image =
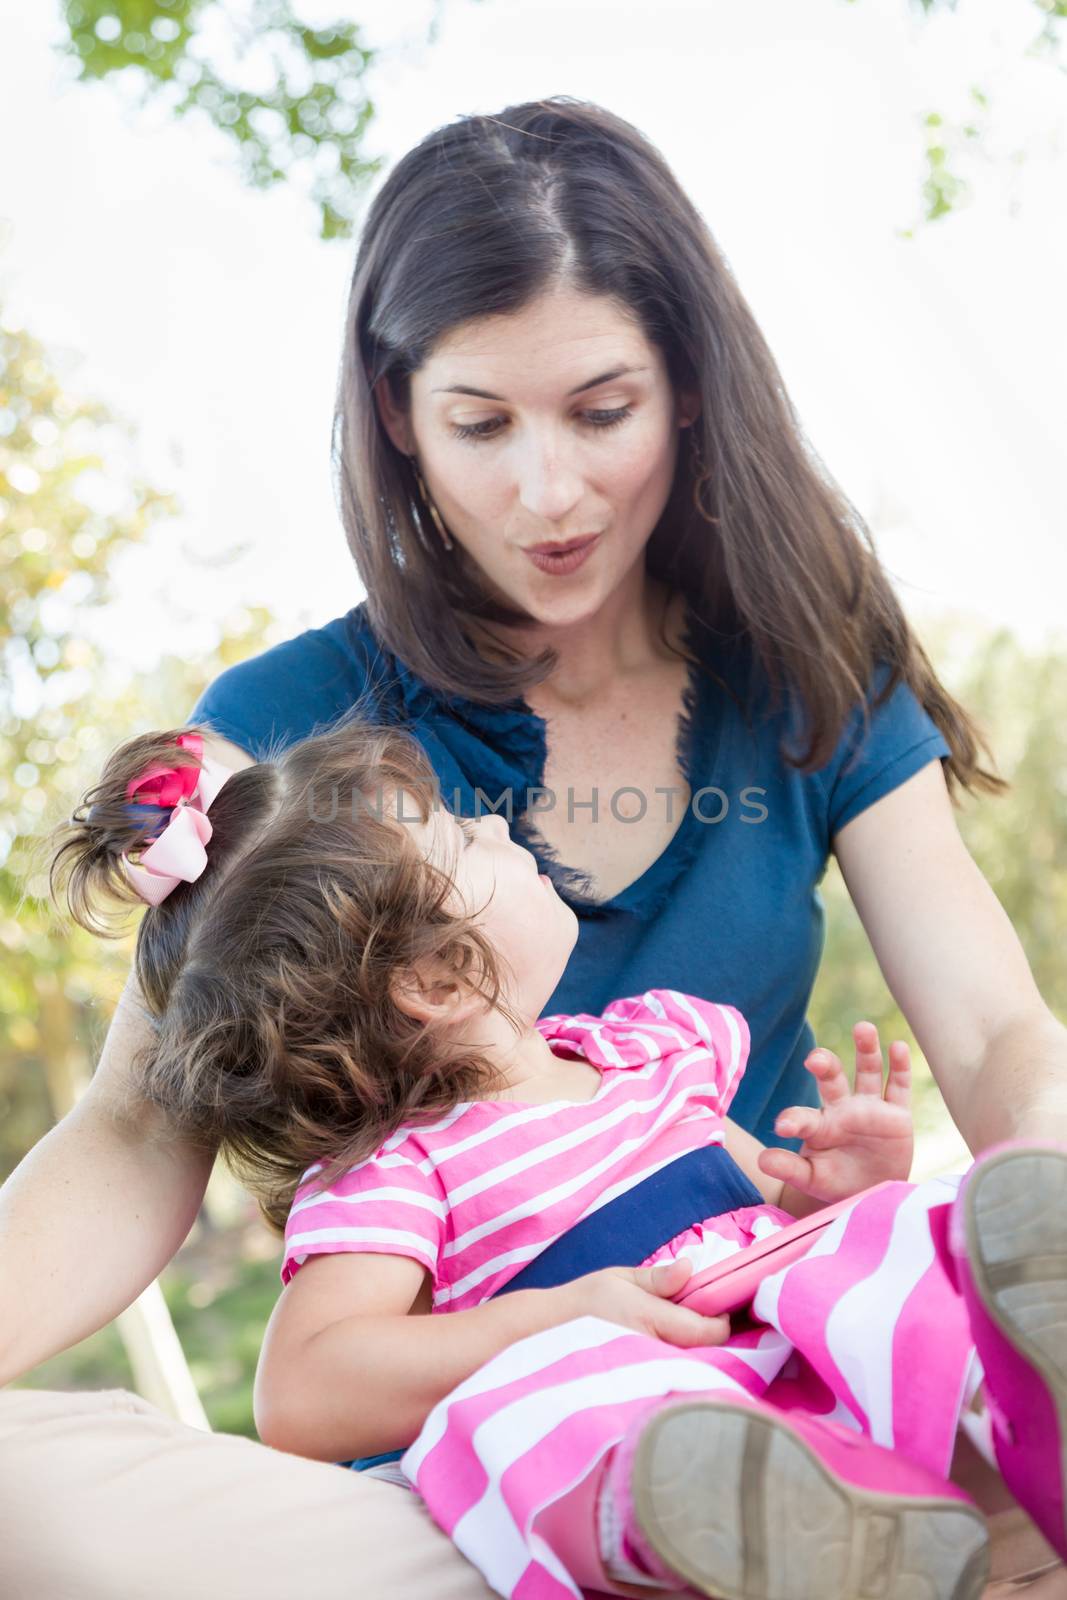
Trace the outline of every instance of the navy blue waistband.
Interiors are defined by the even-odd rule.
[[[614,1266],[635,1266],[688,1227],[705,1218],[762,1202],[762,1196],[721,1145],[706,1145],[678,1158],[578,1221],[495,1292],[500,1295],[517,1289],[553,1287],[591,1272]]]
[[[673,1161],[580,1220],[494,1292],[498,1295],[521,1289],[554,1287],[584,1275],[611,1266],[637,1266],[656,1250],[697,1221],[762,1202],[762,1196],[721,1145],[705,1145]],[[399,1461],[404,1452],[398,1451],[339,1464],[361,1470],[385,1462]]]

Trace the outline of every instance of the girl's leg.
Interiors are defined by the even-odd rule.
[[[577,1600],[581,1586],[624,1594],[631,1589],[602,1570],[598,1531],[593,1522],[591,1481],[635,1418],[646,1411],[650,1402],[720,1391],[745,1395],[751,1386],[762,1388],[790,1353],[787,1343],[774,1329],[764,1329],[728,1349],[681,1349],[594,1317],[586,1317],[523,1339],[489,1361],[435,1408],[401,1465],[437,1520],[500,1596],[513,1600]]]
[[[1067,1554],[1067,1148],[1008,1145],[985,1154],[968,1173],[952,1213],[949,1243],[952,1260],[985,1373],[988,1437],[974,1441],[993,1456],[1009,1486],[1062,1558]]]
[[[679,1591],[680,1580],[650,1546],[633,1516],[632,1465],[644,1426],[666,1403],[654,1401],[594,1473],[549,1508],[535,1527],[564,1561],[574,1579],[584,1590],[632,1596],[634,1600],[669,1600],[679,1592],[688,1597],[697,1592],[688,1583]],[[988,1519],[991,1568],[985,1600],[1067,1600],[1067,1571],[997,1477],[999,1496],[981,1497],[992,1475],[963,1439],[952,1477],[980,1504]],[[714,1493],[695,1511],[686,1514],[713,1526],[721,1516],[726,1488],[722,1452],[716,1452]],[[694,1491],[696,1475],[694,1453],[686,1448],[683,1490]],[[820,1581],[812,1584],[811,1593],[833,1592],[825,1580],[819,1550]],[[944,1558],[943,1542],[935,1541],[935,1552]],[[879,1555],[878,1539],[873,1544],[874,1559]],[[935,1532],[924,1524],[919,1533]],[[940,1500],[945,1486],[938,1486],[937,1496]]]
[[[126,1391],[64,1393],[0,1388],[0,1594],[7,1600],[286,1600],[314,1594],[358,1594],[388,1600],[491,1600],[480,1574],[461,1557],[410,1490],[275,1450],[247,1439],[190,1428]]]
[[[945,1244],[948,1220],[960,1180],[948,1177],[919,1184],[892,1183],[875,1190],[830,1224],[805,1256],[762,1282],[753,1301],[753,1315],[779,1330],[796,1349],[805,1375],[815,1377],[831,1398],[833,1418],[943,1478],[949,1473],[974,1347],[966,1308],[957,1288]],[[768,1390],[767,1399],[783,1409],[828,1412],[827,1404],[809,1404],[789,1369]]]
[[[989,1568],[988,1535],[981,1512],[963,1491],[932,1473],[823,1418],[797,1411],[786,1414],[748,1396],[722,1396],[661,1406],[613,1451],[606,1487],[628,1541],[627,1556],[653,1574],[682,1577],[699,1593],[725,1600],[804,1600],[823,1593],[839,1600],[915,1600],[980,1600]]]

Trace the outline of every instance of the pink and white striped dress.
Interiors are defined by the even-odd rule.
[[[784,1409],[814,1409],[942,1473],[947,1472],[973,1350],[965,1310],[945,1267],[940,1240],[958,1179],[885,1186],[834,1221],[803,1258],[763,1282],[752,1306],[754,1324],[718,1348],[686,1350],[590,1316],[526,1337],[490,1361],[437,1405],[400,1465],[439,1523],[499,1594],[520,1600],[582,1594],[538,1524],[541,1513],[595,1470],[650,1398],[740,1388]],[[665,988],[609,1004],[602,1015],[548,1016],[536,1024],[555,1054],[584,1058],[600,1068],[602,1082],[592,1100],[529,1105],[507,1100],[462,1103],[432,1127],[403,1127],[325,1193],[314,1188],[319,1165],[305,1173],[287,1221],[282,1277],[287,1283],[310,1254],[348,1250],[407,1255],[431,1274],[434,1313],[479,1305],[578,1221],[678,1157],[724,1138],[724,1118],[747,1062],[750,1032],[739,1010]],[[760,1204],[694,1222],[648,1257],[644,1265],[685,1254],[700,1269],[793,1220],[775,1206]]]

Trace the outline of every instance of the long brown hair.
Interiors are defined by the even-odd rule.
[[[395,1003],[391,979],[425,960],[439,962],[520,1028],[505,996],[503,960],[475,922],[481,907],[464,916],[446,904],[453,880],[419,853],[396,808],[402,791],[415,797],[423,823],[440,797],[434,772],[416,739],[404,729],[374,724],[357,709],[336,726],[229,776],[210,806],[206,869],[145,911],[136,938],[135,970],[156,1025],[156,1037],[136,1065],[144,1097],[164,1110],[174,1133],[222,1152],[274,1226],[281,1228],[300,1177],[314,1162],[327,1161],[316,1180],[323,1188],[405,1122],[432,1119],[494,1087],[497,1076],[489,1060],[409,1015]],[[122,855],[136,857],[159,831],[159,814],[127,803],[127,785],[155,761],[182,767],[197,759],[174,744],[181,729],[148,734],[125,743],[110,755],[100,781],[51,837],[50,888],[83,927],[115,937],[122,914],[141,904],[126,875]]]
[[[806,772],[826,765],[857,702],[865,709],[878,663],[890,668],[876,705],[905,681],[947,739],[949,786],[1001,792],[1006,781],[978,764],[979,749],[991,753],[977,725],[945,689],[908,623],[863,520],[809,446],[771,352],[710,231],[657,149],[635,126],[597,105],[558,95],[464,118],[431,132],[396,164],[368,210],[352,277],[334,423],[333,458],[342,517],[377,637],[431,686],[487,704],[506,704],[551,673],[557,657],[549,650],[532,659],[513,651],[491,661],[477,651],[466,622],[529,623],[529,616],[489,597],[460,545],[448,554],[426,516],[409,459],[392,445],[376,413],[373,386],[386,377],[400,407],[410,405],[410,379],[443,336],[470,319],[515,312],[559,282],[614,300],[635,314],[649,341],[662,351],[672,384],[699,391],[703,408],[693,427],[705,469],[696,471],[690,451],[681,451],[671,496],[646,546],[648,572],[685,594],[691,612],[714,633],[747,640],[777,706],[784,692],[798,698],[808,742],[782,756]]]

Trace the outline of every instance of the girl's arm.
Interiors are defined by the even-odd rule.
[[[782,1180],[767,1176],[759,1166],[759,1159],[767,1147],[730,1118],[724,1119],[725,1147],[728,1153],[767,1202],[783,1209],[789,1209],[784,1203],[784,1193],[786,1186]],[[805,1213],[799,1211],[790,1213],[798,1216]]]
[[[405,1256],[344,1252],[310,1257],[285,1286],[268,1325],[255,1380],[253,1403],[256,1426],[263,1443],[291,1453],[337,1462],[405,1447],[415,1439],[434,1406],[492,1357],[522,1337],[591,1314],[684,1347],[718,1345],[729,1335],[729,1319],[704,1317],[670,1299],[683,1288],[692,1268],[685,1260],[644,1268],[613,1268],[589,1274],[557,1288],[521,1290],[498,1296],[471,1310],[430,1314],[430,1277],[423,1264]]]

